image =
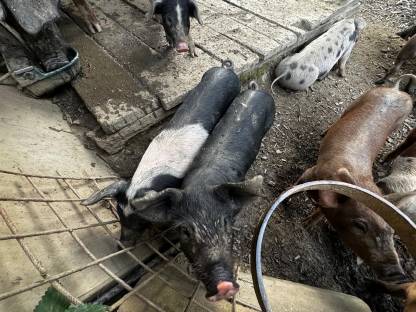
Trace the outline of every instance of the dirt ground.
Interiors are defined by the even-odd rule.
[[[347,68],[347,78],[343,79],[332,73],[325,81],[314,84],[314,91],[307,94],[303,92],[290,93],[278,88],[276,97],[277,111],[274,124],[264,140],[259,154],[248,175],[262,174],[265,178],[264,192],[266,196],[242,212],[237,221],[235,254],[248,266],[252,233],[260,217],[271,205],[280,193],[292,185],[304,170],[316,162],[321,133],[340,116],[346,106],[358,97],[366,90],[374,86],[374,82],[391,64],[405,41],[393,34],[415,22],[416,6],[413,0],[367,0],[363,6],[360,15],[365,18],[368,24],[353,52]],[[288,202],[276,215],[269,226],[264,248],[263,259],[265,274],[314,286],[340,291],[358,296],[367,302],[373,311],[378,312],[402,311],[400,300],[388,296],[368,292],[365,277],[375,277],[366,265],[357,266],[355,257],[350,250],[345,248],[329,225],[325,221],[307,230],[302,224],[302,220],[313,211],[314,205],[302,195]],[[118,154],[111,156],[100,154],[120,175],[127,177],[132,175],[143,152],[150,141],[162,128],[163,124],[131,140],[126,148]],[[75,130],[81,134],[85,132],[85,125],[92,129],[96,126],[89,115],[73,93],[66,90],[55,98]],[[382,155],[395,147],[416,124],[415,114],[406,120],[402,129],[396,133],[388,141]],[[401,252],[402,261],[408,273],[416,278],[415,263],[405,252]],[[402,68],[401,73],[416,73],[416,59]],[[383,176],[388,169],[377,163],[374,169],[375,176]],[[403,251],[403,246],[397,241],[399,248]]]

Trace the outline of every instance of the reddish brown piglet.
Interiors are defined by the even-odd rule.
[[[297,183],[317,180],[332,180],[345,182],[360,186],[379,194],[381,193],[374,181],[372,171],[373,162],[390,134],[398,128],[411,111],[412,107],[412,99],[408,94],[399,90],[399,85],[403,75],[393,88],[382,87],[371,89],[359,98],[351,105],[337,122],[330,127],[321,143],[317,164],[313,167],[306,170]],[[323,213],[338,233],[345,244],[351,248],[356,254],[375,270],[380,279],[387,280],[400,280],[405,277],[395,249],[393,238],[394,231],[381,217],[362,204],[345,196],[329,191],[319,191],[311,194],[320,206]],[[416,83],[416,76],[405,75],[412,79]]]

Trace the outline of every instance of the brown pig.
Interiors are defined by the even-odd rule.
[[[412,107],[412,99],[408,94],[398,89],[402,76],[392,88],[380,87],[369,90],[352,104],[337,122],[330,127],[321,143],[319,155],[317,163],[314,167],[307,169],[297,183],[318,180],[332,180],[345,182],[360,186],[379,194],[380,191],[374,182],[372,171],[373,162],[390,134],[401,124],[411,111]],[[338,233],[345,244],[351,248],[360,258],[374,269],[380,279],[393,281],[404,279],[404,274],[395,249],[393,238],[394,231],[381,217],[362,204],[345,196],[329,191],[314,191],[311,195],[316,200],[325,216]],[[411,77],[416,83],[416,76]]]
[[[388,176],[381,179],[377,184],[382,189],[385,194],[410,192],[416,190],[416,129],[413,129],[403,143],[398,146],[399,147],[386,157],[386,160],[393,160],[391,172]]]
[[[410,60],[416,57],[416,35],[412,36],[414,37],[411,37],[401,50],[398,55],[394,63],[393,67],[390,68],[387,72],[384,77],[376,81],[376,84],[382,84],[398,71],[400,68],[405,62]]]

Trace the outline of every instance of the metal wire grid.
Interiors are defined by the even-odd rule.
[[[57,218],[63,227],[42,231],[23,233],[18,233],[16,226],[4,209],[0,207],[0,214],[11,233],[7,235],[1,235],[0,240],[16,240],[30,261],[43,279],[34,283],[0,294],[0,301],[44,285],[48,283],[75,305],[83,302],[67,289],[63,287],[59,280],[63,278],[91,267],[97,266],[123,288],[127,291],[127,294],[109,307],[109,311],[114,311],[131,296],[135,296],[159,312],[166,311],[150,299],[139,292],[146,285],[156,278],[175,291],[179,289],[160,274],[169,265],[196,285],[192,294],[188,299],[188,304],[184,311],[191,311],[190,307],[195,304],[201,309],[209,312],[214,311],[195,300],[196,295],[201,284],[181,268],[175,262],[181,251],[178,246],[168,239],[165,235],[170,229],[164,231],[146,241],[142,241],[133,247],[125,247],[115,236],[108,226],[119,222],[114,203],[110,199],[108,202],[116,219],[109,221],[103,221],[89,206],[85,207],[97,222],[75,227],[68,226],[60,214],[59,210],[54,207],[54,203],[67,202],[79,204],[83,199],[70,181],[79,180],[84,181],[96,190],[100,190],[97,181],[118,179],[116,176],[98,177],[78,177],[62,176],[58,171],[56,176],[28,174],[23,172],[19,169],[20,173],[1,169],[0,173],[9,175],[20,176],[28,181],[39,196],[34,198],[0,197],[0,202],[12,201],[19,202],[44,203]],[[56,234],[68,232],[90,258],[91,262],[54,275],[50,275],[39,259],[35,256],[25,238]],[[103,257],[97,258],[78,236],[76,231],[101,226],[121,249]],[[134,287],[132,287],[102,263],[123,254],[127,254],[141,268],[148,273],[148,277]],[[56,199],[48,198],[38,185],[34,182],[33,178],[47,179],[62,183],[70,189],[75,198],[69,199]],[[163,261],[163,265],[156,271],[147,265],[131,252],[135,249],[146,246]],[[157,239],[161,239],[177,252],[176,256],[169,258],[159,251],[152,243]],[[255,311],[261,311],[256,307],[234,298],[232,308],[235,312],[237,304]]]

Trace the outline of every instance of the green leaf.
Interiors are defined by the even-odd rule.
[[[107,307],[102,305],[92,304],[82,304],[80,305],[75,306],[71,306],[64,312],[105,312],[107,311]]]
[[[68,307],[70,306],[70,302],[62,295],[55,289],[53,287],[49,287],[44,295],[41,299],[41,300],[36,307],[35,306],[34,312],[65,312]]]

